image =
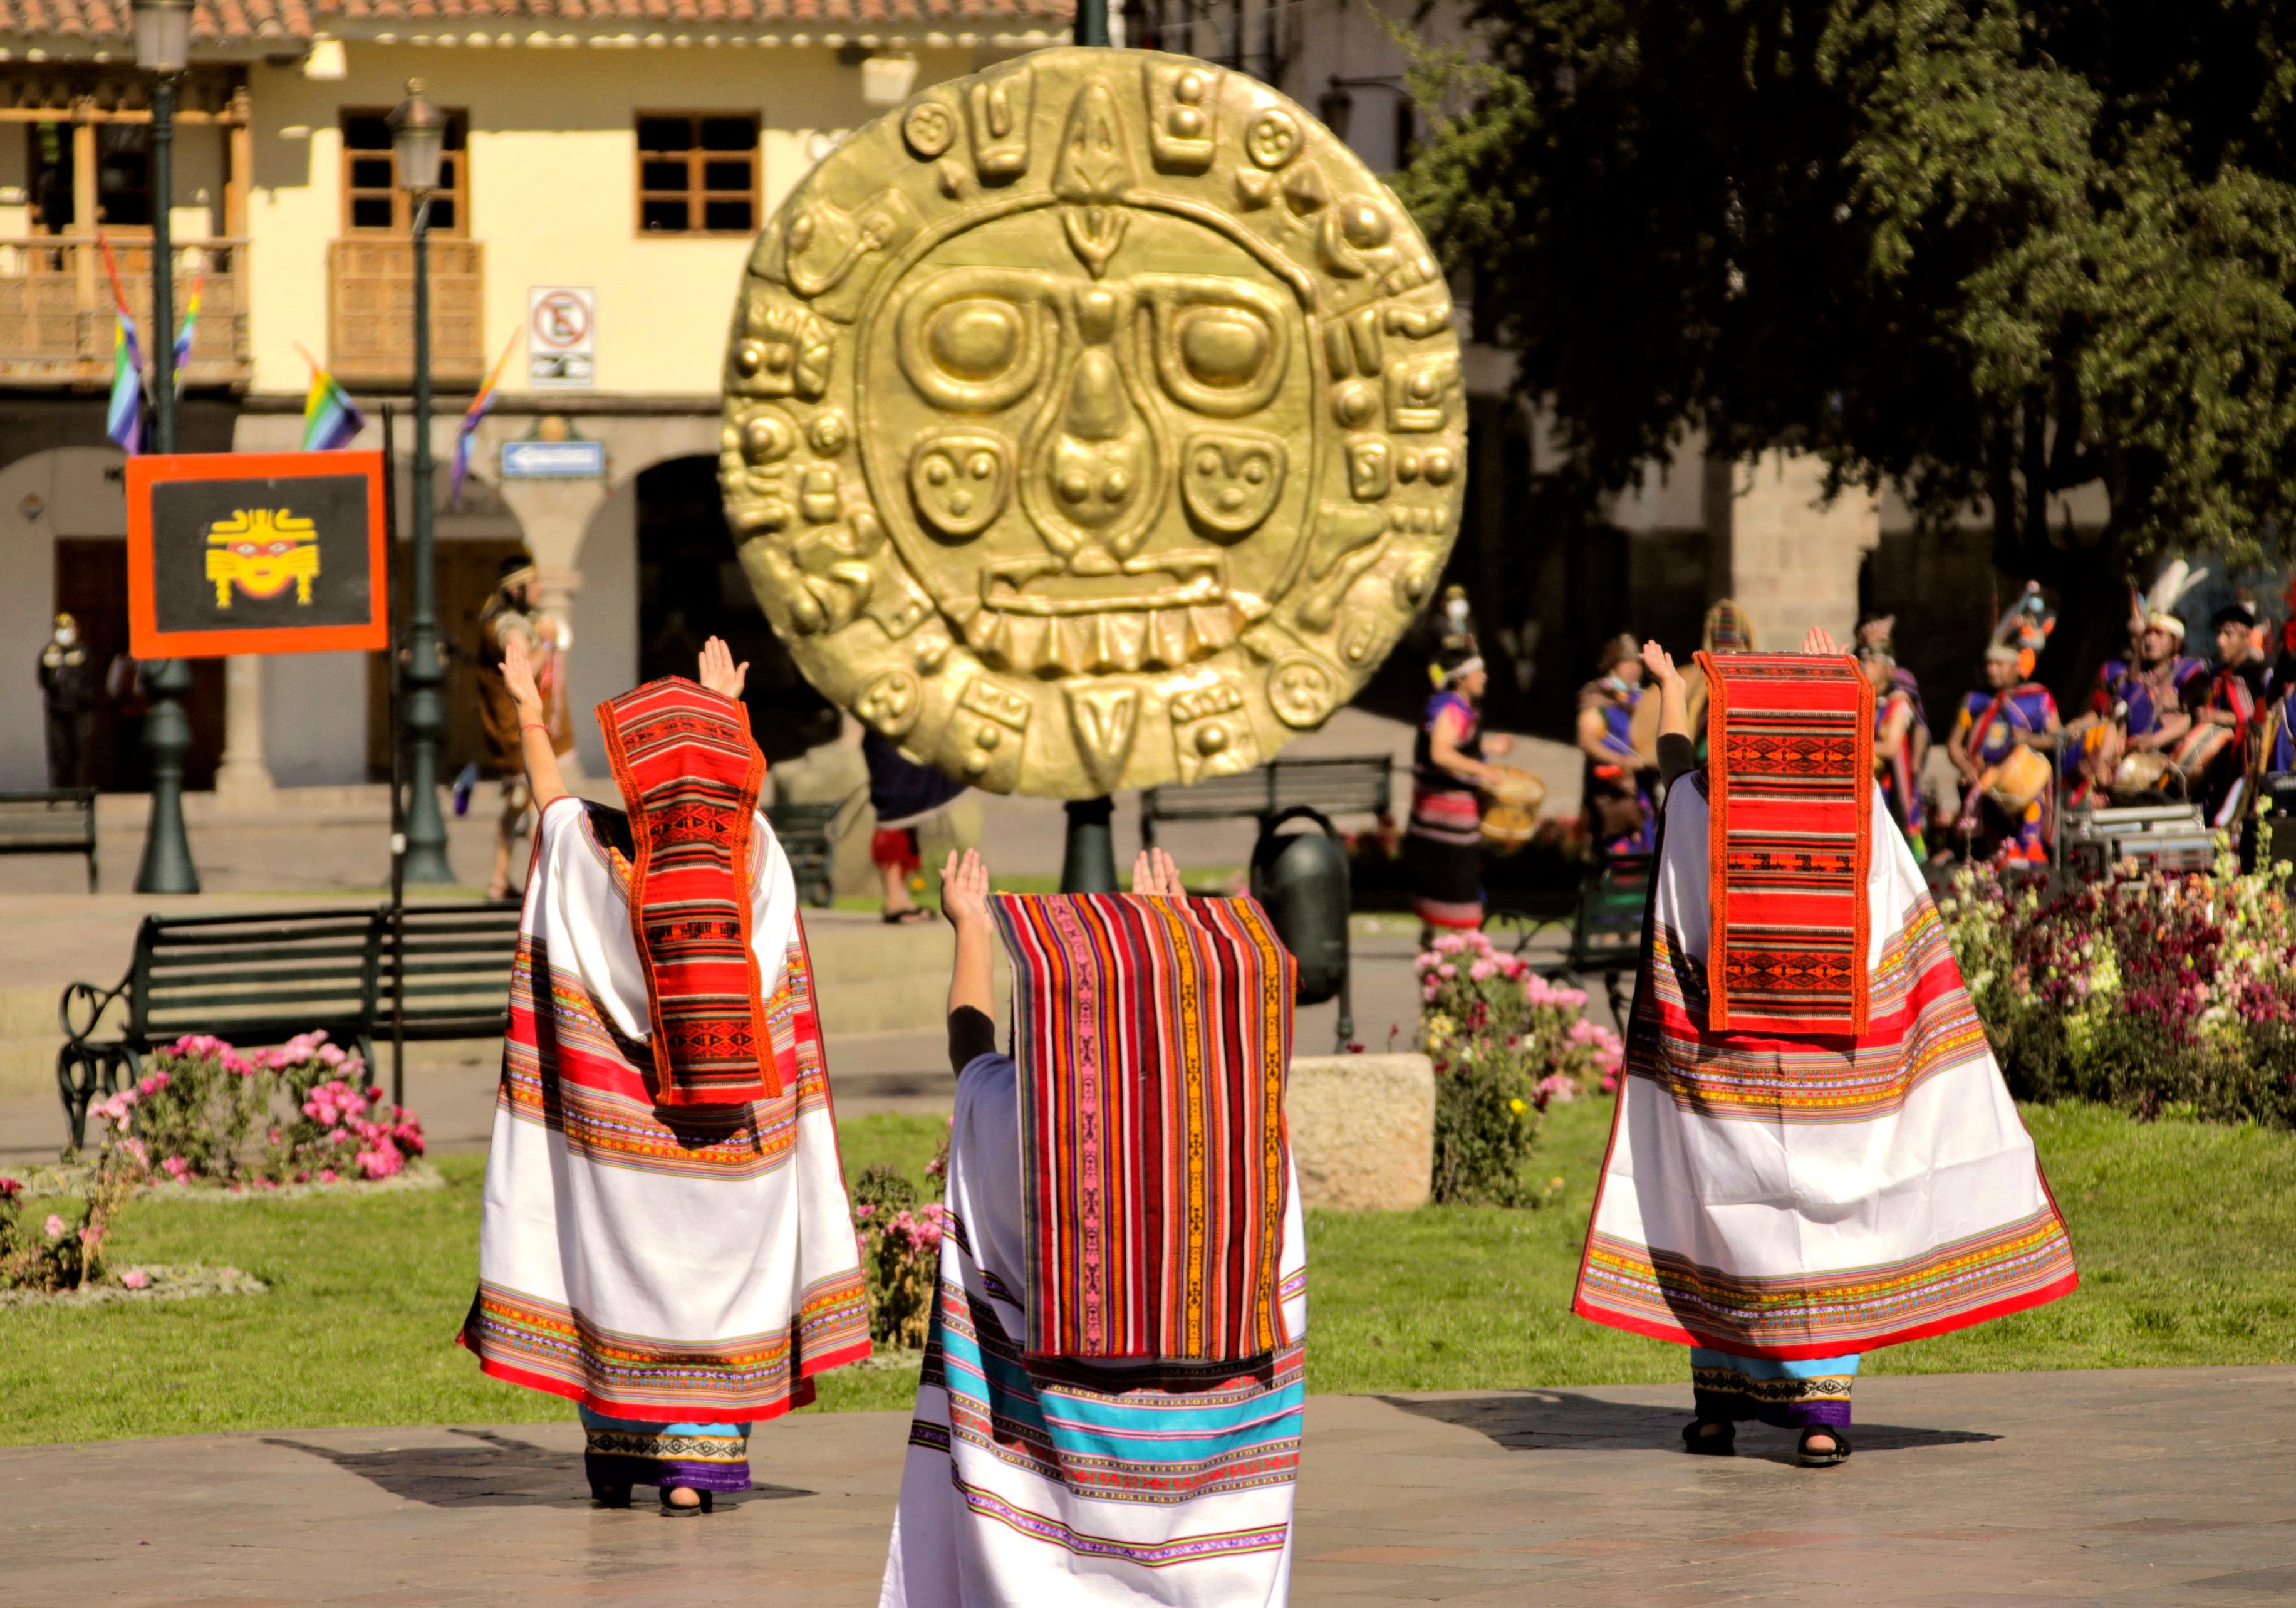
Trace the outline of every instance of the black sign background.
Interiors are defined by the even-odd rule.
[[[172,632],[365,625],[375,614],[370,585],[369,480],[358,474],[166,481],[152,487],[153,603],[158,630]],[[215,587],[205,573],[209,529],[241,511],[277,510],[310,520],[317,531],[320,562],[308,604],[299,603],[292,583],[274,597],[258,599],[233,588],[227,609],[217,606]]]

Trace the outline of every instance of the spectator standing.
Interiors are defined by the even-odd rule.
[[[70,612],[56,615],[52,637],[42,648],[37,673],[43,697],[49,786],[60,789],[89,785],[89,751],[96,696],[97,671],[92,657],[80,637],[76,619]]]

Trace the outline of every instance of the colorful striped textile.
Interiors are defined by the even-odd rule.
[[[112,373],[107,411],[106,435],[131,456],[144,451],[143,393],[143,359],[135,321],[129,311],[109,239],[99,236],[99,247],[115,300],[115,324]]]
[[[1695,1415],[1701,1421],[1734,1423],[1752,1420],[1787,1429],[1818,1427],[1847,1429],[1852,1425],[1852,1392],[1860,1358],[1855,1354],[1795,1361],[1742,1358],[1697,1346],[1691,1354]]]
[[[586,1435],[585,1473],[594,1486],[649,1486],[736,1493],[749,1490],[748,1424],[728,1423],[655,1423],[610,1416],[586,1407],[579,1411]]]
[[[1869,995],[1861,960],[1866,947],[1865,883],[1872,855],[1871,819],[1866,805],[1873,786],[1874,691],[1862,671],[1848,656],[1699,653],[1709,687],[1709,784],[1711,800],[1711,1028],[1789,1035],[1859,1034],[1866,1030]]]
[[[613,813],[566,798],[544,811],[529,881],[485,1185],[479,1287],[460,1338],[490,1375],[573,1399],[595,1414],[646,1425],[740,1424],[776,1416],[811,1400],[816,1375],[870,1354],[867,1299],[838,1158],[834,1121],[791,871],[762,815],[754,820],[748,874],[751,943],[768,988],[767,1029],[783,1092],[748,1104],[662,1108],[646,1038],[652,1030],[646,976],[627,911],[630,869],[601,819]]]
[[[781,1080],[770,1056],[761,1058],[759,967],[751,951],[746,880],[753,813],[767,763],[751,737],[743,705],[681,677],[665,677],[597,706],[610,762],[627,808],[634,841],[630,914],[645,972],[652,1025],[651,1052],[660,1078],[658,1098],[665,1107],[742,1103],[780,1095]]]
[[[459,425],[450,474],[449,508],[459,508],[463,488],[469,471],[472,448],[478,427],[495,405],[498,383],[520,338],[514,333],[505,345],[495,365],[488,373]]]
[[[1286,1602],[1304,1394],[1305,1276],[1302,1220],[1293,1187],[1284,1189],[1279,1293],[1287,1344],[1249,1363],[1086,1362],[1031,1356],[1020,1341],[1031,1321],[1022,1304],[1033,1156],[1021,1143],[1022,1097],[1012,1059],[986,1054],[966,1066],[958,1082],[947,1170],[948,1227],[941,1243],[939,1294],[924,1357],[880,1608],[977,1608],[983,1604],[1058,1604],[1060,1608],[1282,1608]]]
[[[1028,1351],[1041,1357],[1231,1360],[1267,1354],[1285,1341],[1275,1286],[1288,1173],[1282,1102],[1290,1057],[1295,964],[1253,900],[1076,894],[996,897],[990,903],[1013,965],[1014,1020],[1028,1169]]]
[[[365,424],[365,415],[333,375],[298,345],[312,373],[308,391],[300,449],[304,451],[338,450],[348,447]]]
[[[196,272],[176,337],[173,354],[173,380],[176,396],[180,399],[185,384],[196,326],[202,308],[204,273],[203,269]]]
[[[1863,888],[1871,933],[1855,960],[1871,979],[1869,1025],[1864,1034],[1797,1037],[1718,1028],[1710,993],[1710,809],[1698,784],[1677,783],[1669,799],[1611,1144],[1582,1259],[1573,1309],[1595,1322],[1749,1358],[1835,1358],[1977,1324],[2069,1294],[2079,1283],[2068,1235],[1977,1018],[1917,866],[1869,779],[1866,811],[1876,849]]]

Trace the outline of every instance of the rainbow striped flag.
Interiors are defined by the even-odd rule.
[[[364,414],[334,377],[298,343],[297,349],[313,372],[307,398],[301,451],[328,451],[348,447],[366,423]]]
[[[204,276],[203,268],[196,274],[176,340],[174,357],[174,384],[177,398],[182,396],[190,359],[194,330],[201,308]]]
[[[468,472],[470,454],[476,429],[493,406],[497,385],[518,339],[514,333],[474,398],[460,425],[450,480],[449,508],[459,507],[460,496]]]
[[[98,242],[115,299],[115,330],[113,370],[107,418],[107,436],[131,455],[143,451],[143,359],[134,319],[129,312],[109,240],[100,236]]]

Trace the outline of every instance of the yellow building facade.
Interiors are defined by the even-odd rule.
[[[477,613],[504,558],[523,549],[541,564],[545,601],[573,621],[572,696],[585,708],[722,629],[762,658],[778,657],[714,518],[718,373],[734,297],[757,230],[787,191],[846,133],[922,86],[1067,37],[1065,3],[982,4],[808,6],[801,21],[784,0],[743,0],[705,21],[692,3],[570,23],[480,4],[453,24],[323,0],[308,12],[201,9],[176,133],[171,219],[177,308],[201,295],[178,433],[182,450],[275,450],[297,446],[314,360],[329,367],[369,415],[359,446],[379,446],[383,406],[395,411],[401,489],[411,442],[411,245],[383,119],[414,78],[455,121],[430,240],[442,617],[451,647],[449,765],[475,757],[478,727],[462,709]],[[124,504],[102,416],[111,364],[113,272],[152,348],[149,84],[134,66],[126,5],[87,7],[74,34],[34,33],[0,0],[0,645],[22,669],[0,678],[0,787],[44,784],[43,715],[30,666],[55,608],[72,608],[100,657],[124,649]],[[363,655],[321,654],[201,667],[192,777],[255,803],[272,785],[365,782],[384,761],[381,668]],[[537,437],[599,443],[600,474],[504,481],[503,443]],[[498,362],[497,398],[472,439],[468,484],[450,501],[449,469],[464,407]],[[136,784],[133,732],[100,710],[97,781]],[[819,732],[825,710],[786,677],[784,748]]]

